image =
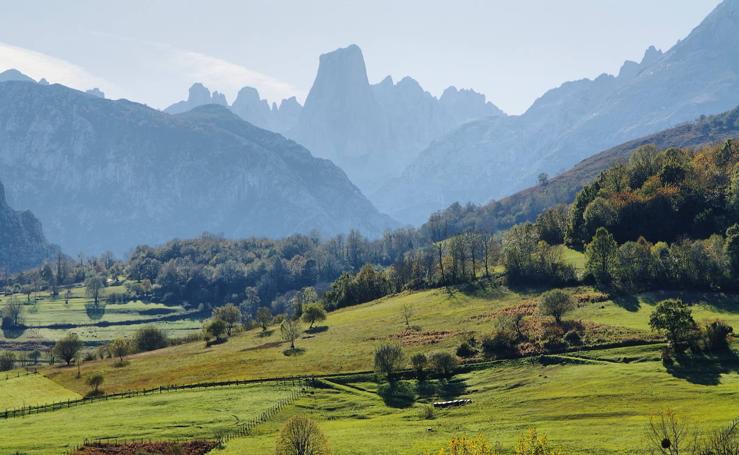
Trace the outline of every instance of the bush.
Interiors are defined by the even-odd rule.
[[[447,379],[451,378],[454,374],[454,371],[457,365],[457,361],[455,357],[449,353],[445,352],[437,352],[429,355],[429,362],[431,370],[440,377]]]
[[[435,408],[431,405],[425,405],[421,407],[421,413],[420,411],[421,418],[427,420],[431,420],[435,418]]]
[[[425,354],[421,353],[416,353],[411,358],[411,363],[412,367],[415,372],[417,379],[423,379],[425,376],[425,370],[428,364],[428,359]]]
[[[396,344],[383,344],[376,348],[374,356],[374,369],[378,374],[386,376],[388,380],[392,380],[395,373],[403,368],[403,363],[404,355],[401,347]]]
[[[582,339],[579,333],[575,330],[570,330],[565,334],[563,338],[565,342],[571,346],[578,346],[582,344]]]
[[[728,350],[733,332],[733,328],[726,323],[720,320],[715,320],[705,325],[702,332],[703,343],[705,351],[714,352],[723,352]]]
[[[540,435],[535,429],[531,429],[525,434],[520,436],[517,441],[515,448],[515,455],[563,455],[562,451],[551,446],[546,435]]]
[[[5,352],[0,355],[0,371],[8,371],[13,369],[15,364],[15,359],[16,361],[15,355],[11,352]]]
[[[570,295],[561,290],[555,289],[543,294],[539,304],[539,310],[542,315],[555,317],[554,318],[557,324],[561,324],[562,316],[574,308],[574,303]]]
[[[456,353],[458,357],[466,358],[473,357],[477,354],[477,350],[475,350],[468,342],[464,342],[457,348]]]
[[[292,416],[282,428],[278,436],[276,452],[277,455],[294,455],[298,454],[307,455],[326,455],[330,453],[327,440],[316,423],[312,420],[303,416]]]
[[[140,329],[135,333],[133,341],[138,351],[141,352],[150,351],[163,348],[168,345],[168,340],[165,332],[157,327],[149,325]]]
[[[494,359],[498,358],[507,357],[514,355],[516,351],[515,337],[511,333],[504,331],[499,331],[492,335],[483,339],[482,344],[483,353],[485,357]]]

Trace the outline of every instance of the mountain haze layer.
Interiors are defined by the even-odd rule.
[[[648,49],[641,62],[626,62],[617,76],[603,75],[595,79],[569,82],[544,94],[522,116],[487,118],[465,124],[430,145],[403,172],[401,176],[371,196],[380,209],[405,222],[420,222],[432,211],[458,201],[482,202],[504,196],[534,183],[540,172],[559,173],[586,157],[594,150],[599,150],[694,119],[700,115],[724,112],[739,103],[739,0],[725,0],[685,39],[663,54],[654,48]]]
[[[406,77],[395,83],[389,76],[377,84],[370,84],[361,49],[356,44],[320,55],[318,73],[303,107],[294,97],[270,105],[254,88],[244,87],[229,108],[242,118],[260,127],[281,133],[304,145],[316,155],[331,160],[345,170],[354,183],[366,192],[375,190],[389,179],[395,176],[435,139],[466,122],[489,116],[505,116],[502,111],[486,100],[484,96],[471,90],[448,87],[438,99],[426,91],[412,78]],[[217,98],[200,84],[194,84],[187,101],[178,102],[164,110],[170,113],[177,113],[200,105],[213,103],[224,104],[225,99]],[[193,97],[193,89],[202,95]]]
[[[250,125],[221,106],[204,106],[184,114],[169,115],[126,100],[110,101],[58,85],[45,86],[26,82],[7,82],[0,84],[0,178],[5,184],[12,204],[30,208],[43,222],[49,238],[69,252],[97,253],[106,248],[120,254],[140,243],[160,243],[175,237],[191,237],[207,231],[231,237],[255,235],[275,237],[314,230],[335,235],[356,228],[369,235],[379,235],[394,222],[378,212],[338,167],[326,160],[314,158],[307,149],[279,135]]]

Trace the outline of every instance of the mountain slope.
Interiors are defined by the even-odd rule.
[[[480,207],[461,210],[450,208],[444,211],[449,221],[451,233],[462,232],[474,226],[492,231],[506,229],[516,224],[527,221],[534,221],[539,213],[558,204],[569,204],[573,202],[577,193],[586,185],[592,182],[604,171],[619,162],[625,162],[635,150],[642,146],[653,145],[659,150],[671,147],[697,147],[713,143],[719,143],[729,139],[739,138],[739,107],[722,114],[707,117],[628,142],[596,154],[582,161],[572,168],[549,180],[546,185],[533,186],[497,201],[492,201]]]
[[[339,169],[328,161],[314,158],[307,149],[279,135],[254,127],[220,106],[204,106],[185,114],[169,115],[135,103],[100,99],[59,85],[45,86],[21,82],[0,83],[0,177],[7,185],[9,197],[16,205],[28,207],[44,222],[48,236],[68,251],[98,252],[108,248],[119,254],[140,243],[158,243],[176,237],[190,237],[206,231],[232,236],[262,235],[280,236],[317,229],[326,234],[335,234],[355,228],[374,236],[393,224],[389,218],[380,214]]]
[[[30,211],[15,211],[7,205],[5,198],[5,191],[3,186],[0,182],[0,271],[7,273],[17,272],[40,265],[44,260],[53,256],[59,250],[47,242],[43,234],[41,224]]]
[[[431,145],[394,181],[372,196],[379,208],[404,221],[420,221],[431,211],[458,201],[480,202],[504,196],[533,183],[540,172],[557,173],[575,164],[594,150],[599,150],[691,120],[702,114],[713,114],[725,111],[739,104],[739,12],[739,0],[725,0],[685,39],[663,54],[652,48],[648,49],[640,63],[626,62],[617,76],[603,75],[595,79],[568,82],[542,96],[521,116],[478,120],[464,125]]]

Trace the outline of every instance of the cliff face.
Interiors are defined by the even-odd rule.
[[[46,259],[51,258],[58,249],[47,243],[42,231],[41,224],[30,211],[15,211],[6,204],[4,186],[0,183],[0,271],[7,273],[17,272],[40,265]]]
[[[274,237],[315,230],[335,235],[355,228],[369,235],[379,235],[394,222],[378,212],[338,167],[328,161],[315,158],[305,148],[277,134],[252,126],[221,106],[207,105],[181,115],[169,115],[132,102],[103,100],[59,85],[45,86],[24,82],[0,83],[0,177],[6,184],[10,201],[17,206],[29,207],[43,221],[48,237],[68,252],[98,253],[108,249],[121,255],[140,243],[160,243],[175,237],[192,237],[206,231],[232,237],[255,235]]]

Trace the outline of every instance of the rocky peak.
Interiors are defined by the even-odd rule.
[[[93,88],[88,90],[84,93],[100,98],[105,98],[105,94],[100,89],[96,88]]]
[[[15,69],[9,69],[0,73],[0,82],[13,81],[35,82],[33,79],[26,75]]]

